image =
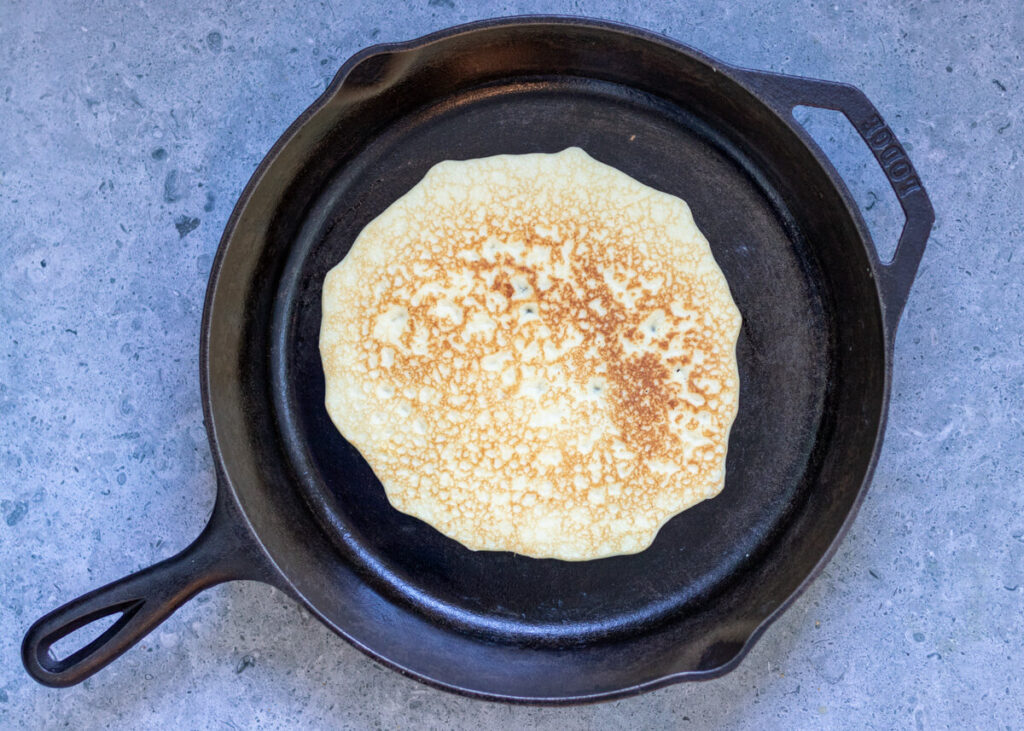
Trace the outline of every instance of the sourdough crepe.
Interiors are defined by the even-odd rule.
[[[684,201],[646,186],[573,147],[557,154],[506,155],[435,165],[420,183],[365,227],[347,255],[325,278],[320,346],[326,379],[326,408],[335,425],[369,462],[395,508],[419,518],[471,549],[507,550],[530,556],[582,560],[640,551],[650,544],[665,520],[722,490],[729,432],[737,410],[739,384],[734,348],[742,322],[725,279]]]

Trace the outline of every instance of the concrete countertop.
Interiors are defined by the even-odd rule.
[[[469,3],[464,0],[359,5],[342,1],[249,3],[2,0],[0,18],[0,727],[296,728],[300,727],[545,728],[1020,728],[1024,723],[1024,474],[1024,262],[1021,196],[1024,191],[1024,12],[1019,2],[845,2],[757,0],[622,3],[591,1]],[[539,709],[478,702],[437,692],[373,663],[271,587],[241,582],[217,587],[188,604],[124,657],[80,687],[51,691],[32,682],[19,665],[19,641],[30,622],[64,601],[179,551],[200,532],[213,502],[214,478],[202,418],[196,362],[203,293],[218,238],[242,186],[275,139],[320,92],[346,57],[375,42],[401,40],[475,18],[541,11],[612,18],[661,32],[730,63],[854,83],[867,93],[905,144],[937,209],[935,229],[899,331],[888,433],[873,485],[853,528],[823,575],[765,635],[737,670],[715,681],[676,686],[620,702],[580,708]],[[824,112],[800,112],[848,180],[883,248],[894,242],[902,220],[880,174],[849,128]]]

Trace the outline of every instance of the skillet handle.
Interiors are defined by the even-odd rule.
[[[872,103],[857,87],[842,83],[746,69],[736,69],[747,86],[789,116],[796,105],[802,105],[839,111],[846,117],[870,149],[883,171],[899,201],[906,218],[895,252],[890,262],[882,263],[874,251],[887,332],[893,337],[907,300],[934,221],[934,210],[918,176],[904,149]]]
[[[189,599],[204,589],[228,580],[249,578],[267,580],[269,573],[251,538],[247,537],[241,523],[229,515],[219,495],[212,517],[201,535],[188,547],[173,557],[85,594],[52,611],[34,623],[27,632],[22,644],[22,661],[29,674],[40,683],[52,687],[67,687],[78,683],[93,675],[132,647]],[[112,625],[92,641],[64,658],[58,659],[51,652],[51,647],[63,637],[94,622],[116,614],[120,615]]]

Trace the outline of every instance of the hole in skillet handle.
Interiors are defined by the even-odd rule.
[[[56,633],[43,639],[39,646],[40,662],[50,672],[58,673],[73,666],[92,654],[121,630],[143,605],[144,599],[131,602],[124,602],[82,617],[61,627]]]
[[[904,148],[874,106],[860,90],[848,84],[786,75],[777,73],[737,68],[733,72],[751,91],[770,104],[783,116],[795,122],[792,113],[797,105],[839,111],[847,118],[872,153],[893,190],[906,218],[901,234],[890,262],[882,264],[876,251],[870,253],[875,262],[884,312],[886,329],[891,342],[910,291],[934,221],[934,210],[919,177]]]
[[[886,265],[891,262],[905,218],[896,196],[890,187],[884,173],[853,127],[841,112],[798,105],[793,109],[793,116],[811,136],[837,169],[860,208],[881,262]]]

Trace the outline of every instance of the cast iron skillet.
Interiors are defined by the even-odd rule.
[[[249,182],[228,223],[212,270],[203,319],[200,362],[203,403],[219,484],[215,510],[203,534],[181,554],[78,598],[35,622],[23,642],[23,662],[33,678],[52,687],[76,684],[113,661],[197,592],[225,580],[256,579],[275,585],[364,652],[401,672],[444,689],[489,699],[543,703],[594,701],[632,694],[680,680],[711,678],[732,669],[766,627],[820,571],[850,524],[868,486],[882,438],[888,399],[895,330],[933,222],[933,210],[902,147],[863,94],[851,86],[731,67],[653,33],[601,21],[530,17],[487,21],[447,30],[408,43],[374,46],[349,60],[322,96],[280,138]],[[321,280],[343,256],[362,227],[442,160],[562,149],[571,145],[689,203],[725,274],[745,321],[737,349],[742,387],[723,494],[673,518],[644,553],[577,564],[465,549],[424,524],[391,508],[364,459],[333,428],[323,406],[324,386],[318,351]],[[838,174],[790,114],[796,104],[840,110],[859,131],[887,175],[908,218],[893,261],[881,263],[859,212]],[[113,613],[121,616],[98,638],[64,659],[53,658],[50,645],[74,630]]]

